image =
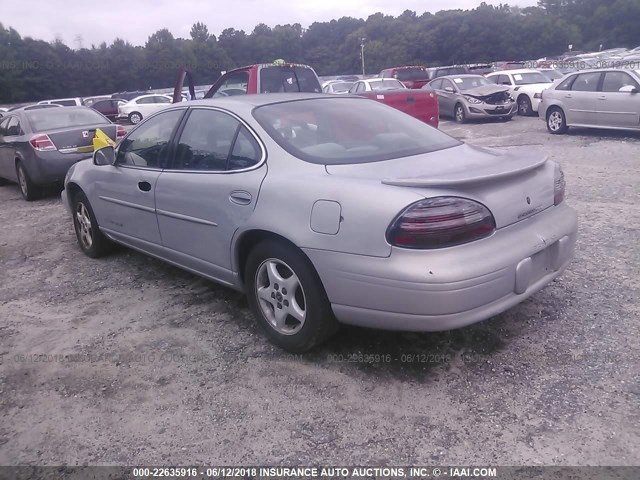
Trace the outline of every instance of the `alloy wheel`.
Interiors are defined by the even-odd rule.
[[[300,280],[291,267],[281,260],[274,258],[270,258],[263,261],[258,268],[255,278],[256,286],[255,290],[258,303],[262,313],[272,328],[279,333],[285,335],[293,335],[300,331],[304,325],[306,318],[306,298]]]
[[[79,236],[83,249],[87,250],[90,249],[93,244],[93,235],[91,223],[91,218],[87,209],[83,202],[79,202],[76,207],[75,218],[78,229]]]
[[[562,114],[558,111],[554,111],[549,115],[548,122],[549,129],[555,132],[561,129],[562,127],[563,122],[563,118]]]

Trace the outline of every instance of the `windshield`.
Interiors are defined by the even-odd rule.
[[[67,107],[65,108],[53,108],[41,109],[30,111],[26,114],[35,132],[39,132],[63,128],[71,128],[81,126],[99,124],[106,124],[111,123],[96,111],[87,107],[75,108]]]
[[[531,72],[529,73],[525,73],[513,74],[513,78],[516,85],[524,85],[542,83],[551,83],[550,79],[545,76],[539,72]]]
[[[331,85],[332,90],[337,93],[342,92],[346,92],[352,87],[355,82],[338,82],[340,83],[335,83]]]
[[[328,97],[285,102],[261,106],[254,110],[253,115],[268,134],[288,153],[307,162],[327,165],[367,163],[411,156],[457,146],[460,142],[440,131],[406,114],[377,102],[363,99],[346,97]]]
[[[406,88],[400,81],[393,79],[383,79],[385,80],[373,81],[369,82],[370,86],[373,91],[387,90],[391,89]]]
[[[485,77],[477,76],[479,77],[460,77],[451,79],[457,86],[459,90],[466,90],[486,85],[492,85],[492,83],[488,81]]]
[[[428,81],[428,75],[427,71],[423,68],[408,68],[397,70],[395,77],[400,81],[417,81],[421,80]]]

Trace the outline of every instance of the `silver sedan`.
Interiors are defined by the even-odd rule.
[[[564,201],[564,178],[559,166],[540,154],[528,150],[506,152],[469,146],[395,109],[364,98],[303,94],[273,94],[229,97],[177,104],[143,121],[126,136],[116,148],[106,147],[95,152],[93,160],[76,163],[68,173],[61,198],[71,213],[80,248],[91,258],[107,254],[115,241],[246,293],[256,319],[273,342],[292,352],[306,351],[334,334],[340,322],[384,329],[423,331],[449,330],[487,319],[519,303],[545,286],[564,270],[572,256],[577,233],[576,213]]]

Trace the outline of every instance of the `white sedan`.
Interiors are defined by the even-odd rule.
[[[157,94],[148,94],[134,98],[118,107],[118,115],[117,119],[121,120],[125,119],[129,120],[132,124],[137,124],[144,118],[172,104],[173,99],[170,96]]]
[[[541,98],[542,92],[544,90],[552,85],[552,81],[540,72],[532,69],[518,69],[516,70],[506,70],[493,72],[485,76],[488,80],[495,84],[508,86],[510,94],[517,102],[519,115],[527,116],[537,113]]]
[[[371,78],[373,79],[360,80],[354,83],[349,90],[349,93],[355,94],[367,92],[387,90],[404,89],[408,88],[400,81],[392,78]]]

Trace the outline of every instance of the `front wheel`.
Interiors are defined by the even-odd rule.
[[[463,105],[458,103],[455,107],[454,116],[455,121],[459,123],[465,123],[466,121],[466,113],[464,108]]]
[[[136,112],[133,112],[129,114],[128,118],[131,123],[135,125],[136,124],[137,124],[142,120],[142,116],[140,113]]]
[[[245,282],[249,303],[259,324],[273,343],[290,352],[299,353],[307,351],[328,339],[337,329],[338,323],[334,316],[323,286],[313,266],[300,250],[281,241],[267,240],[257,245],[249,254],[245,272]]]
[[[561,134],[565,133],[568,129],[566,123],[566,119],[564,113],[559,107],[554,107],[548,110],[547,117],[547,125],[548,131],[552,134]]]
[[[525,95],[521,95],[518,99],[518,111],[519,115],[525,116],[529,116],[532,114],[533,108],[532,110],[532,105],[530,99]]]
[[[109,253],[113,248],[113,243],[100,231],[93,211],[86,196],[83,192],[77,192],[73,198],[73,217],[74,227],[78,243],[83,252],[88,256],[92,258],[99,258]]]

